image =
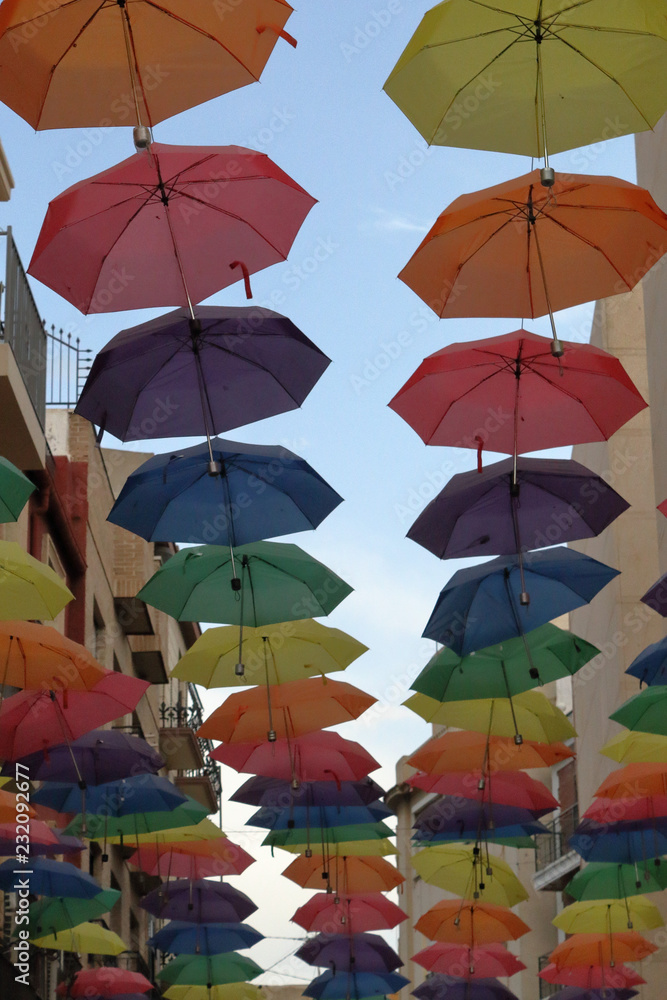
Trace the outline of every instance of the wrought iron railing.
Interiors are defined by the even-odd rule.
[[[47,370],[46,405],[73,408],[77,403],[91,366],[93,353],[91,349],[82,348],[79,337],[74,338],[71,332],[58,331],[52,326],[50,331],[46,331],[47,341]]]
[[[578,805],[576,804],[570,808],[561,812],[551,821],[543,825],[549,829],[549,834],[537,834],[536,839],[536,852],[535,856],[536,871],[540,871],[570,852],[569,841],[579,822],[579,814]]]
[[[175,704],[169,706],[166,702],[160,703],[159,710],[161,725],[165,728],[182,728],[186,727],[196,730],[204,723],[204,711],[200,696],[194,683],[187,683],[187,696],[185,700],[180,689]],[[210,740],[200,737],[196,737],[205,763],[202,769],[191,772],[187,772],[188,776],[206,774],[209,778],[219,801],[222,793],[222,786],[219,766],[209,758],[214,745]]]

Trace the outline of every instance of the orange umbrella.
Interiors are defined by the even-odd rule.
[[[640,961],[659,949],[635,931],[607,934],[575,934],[555,948],[548,958],[557,968],[592,965],[611,966],[617,962]]]
[[[319,889],[330,886],[338,893],[349,895],[391,891],[406,880],[394,866],[381,857],[370,856],[346,857],[316,855],[309,856],[299,855],[281,874],[304,888],[311,889]]]
[[[106,670],[89,652],[85,647],[65,637],[52,627],[27,621],[2,621],[0,625],[0,684],[26,689],[74,690],[89,690],[106,675]]]
[[[17,799],[16,794],[0,789],[0,824],[11,823],[16,823],[19,816],[18,822],[22,822],[24,817],[36,817],[37,814],[34,808],[24,801],[21,805],[19,810],[17,810]]]
[[[612,799],[635,798],[656,795],[667,796],[667,763],[632,763],[613,772],[603,781],[594,794],[597,797],[603,797]]]
[[[43,0],[5,0],[0,9],[0,64],[4,67],[0,84],[0,99],[36,129],[154,124],[184,110],[258,80],[279,36],[296,45],[283,29],[293,9],[285,0],[245,0],[224,4],[224,16],[210,0],[163,0],[158,4],[145,0],[111,3],[64,0],[51,0],[45,8]]]
[[[474,947],[480,944],[501,943],[510,940],[517,939],[530,931],[530,927],[508,908],[494,904],[471,902],[460,900],[445,900],[438,903],[423,914],[415,925],[415,929],[433,940],[462,944]]]
[[[230,742],[252,741],[267,734],[270,743],[279,738],[296,737],[357,718],[375,703],[376,699],[345,682],[329,680],[325,676],[290,682],[270,689],[258,687],[234,693],[207,719],[197,732],[199,737]]]
[[[149,875],[164,878],[186,878],[194,880],[211,876],[224,876],[240,874],[255,861],[242,847],[224,837],[198,842],[179,842],[156,844],[141,844],[129,859],[130,863]]]
[[[562,743],[546,744],[526,740],[520,745],[516,745],[512,737],[497,737],[469,731],[452,731],[429,740],[406,761],[410,766],[433,775],[440,775],[452,772],[469,772],[482,769],[488,772],[507,771],[548,767],[575,756],[574,752]]]

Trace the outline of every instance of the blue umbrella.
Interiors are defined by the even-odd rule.
[[[667,685],[667,637],[650,645],[636,657],[627,669],[626,673],[639,679],[640,684],[652,685]]]
[[[645,821],[623,822],[604,824],[588,819],[582,820],[569,840],[569,846],[587,861],[606,862],[630,864],[667,854],[667,817],[652,820],[649,827]]]
[[[365,998],[379,996],[383,997],[390,993],[396,993],[411,982],[408,978],[392,972],[380,973],[343,971],[341,972],[327,972],[311,981],[302,994],[317,1000],[344,1000],[351,997],[358,998]]]
[[[93,786],[87,790],[85,807],[86,815],[122,816],[140,812],[169,811],[186,802],[188,797],[181,792],[166,778],[150,774],[141,774],[136,776]],[[33,802],[61,813],[79,813],[81,805],[81,794],[78,784],[55,782],[45,785],[32,795]]]
[[[16,892],[17,879],[29,882],[29,889],[32,894],[59,897],[86,898],[90,899],[96,896],[102,891],[102,887],[88,874],[68,863],[46,859],[32,858],[29,866],[30,874],[16,873],[17,863],[14,858],[0,864],[0,888],[7,892]]]
[[[253,928],[241,923],[199,923],[195,924],[183,921],[172,921],[147,941],[153,949],[173,954],[190,954],[213,955],[251,947],[265,937]]]
[[[329,826],[345,826],[372,823],[394,815],[393,811],[382,803],[377,802],[367,806],[300,806],[278,810],[270,807],[262,807],[250,817],[246,824],[274,830],[282,830],[315,826],[322,828]]]
[[[343,500],[302,458],[284,448],[245,444],[214,438],[211,443],[153,457],[129,477],[107,519],[146,539],[236,546],[314,528]]]
[[[442,591],[422,636],[451,647],[460,656],[524,634],[592,600],[599,591],[620,572],[581,553],[562,547],[525,553],[522,568],[520,556],[503,556],[477,566],[457,571]]]

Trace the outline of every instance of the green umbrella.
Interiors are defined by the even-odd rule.
[[[37,937],[71,928],[102,915],[110,910],[121,896],[121,892],[113,889],[102,890],[96,897],[88,899],[64,897],[46,898],[32,904],[29,909],[29,924],[32,935]]]
[[[619,723],[629,729],[659,735],[667,735],[667,686],[658,685],[646,688],[626,701],[620,708],[610,715],[610,719]]]
[[[82,836],[90,840],[103,840],[111,842],[125,836],[129,837],[142,834],[188,826],[198,823],[208,815],[208,809],[188,796],[188,801],[172,810],[136,813],[119,817],[86,813],[85,817],[81,814],[77,815],[66,828],[67,835]]]
[[[17,520],[28,499],[36,487],[18,468],[5,458],[0,455],[0,523],[5,523]]]
[[[313,826],[309,828],[299,828],[284,830],[276,830],[269,832],[261,846],[280,847],[284,846],[299,845],[316,848],[320,854],[322,845],[327,846],[342,842],[351,842],[369,840],[378,840],[388,837],[392,837],[396,834],[383,822],[374,823],[327,827]]]
[[[508,640],[461,657],[446,647],[437,652],[411,685],[412,689],[441,702],[498,697],[509,697],[574,673],[600,652],[596,647],[567,631],[550,624],[545,624],[521,637]]]
[[[238,983],[254,978],[264,972],[252,959],[242,956],[235,952],[230,952],[219,955],[207,956],[180,955],[168,963],[157,973],[157,977],[171,984],[200,985]]]
[[[138,598],[180,620],[256,626],[328,615],[353,589],[324,565],[293,544],[261,541],[237,547],[232,552],[228,547],[208,545],[183,549],[168,560],[138,593]]]
[[[567,886],[567,894],[579,901],[605,899],[618,899],[660,891],[667,888],[667,864],[657,866],[651,861],[643,861],[635,864],[591,863],[577,873]]]

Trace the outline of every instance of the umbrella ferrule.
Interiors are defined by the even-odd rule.
[[[242,588],[242,583],[241,578],[237,577],[233,577],[230,582],[232,591],[239,592]]]
[[[519,746],[523,744],[523,737],[522,735],[517,733],[514,737],[514,741],[515,745]]]
[[[543,167],[540,171],[541,185],[547,188],[551,188],[555,183],[555,170],[551,167]]]
[[[152,138],[150,128],[144,125],[138,125],[133,128],[133,141],[137,151],[142,151],[148,149],[152,142]]]
[[[245,670],[244,664],[241,662],[237,662],[235,666],[235,675],[240,677],[244,676]]]
[[[210,477],[216,477],[222,475],[222,464],[218,461],[213,460],[208,462],[207,468],[207,472]]]
[[[520,602],[521,606],[530,606],[530,596],[528,592],[524,591],[520,595]]]

